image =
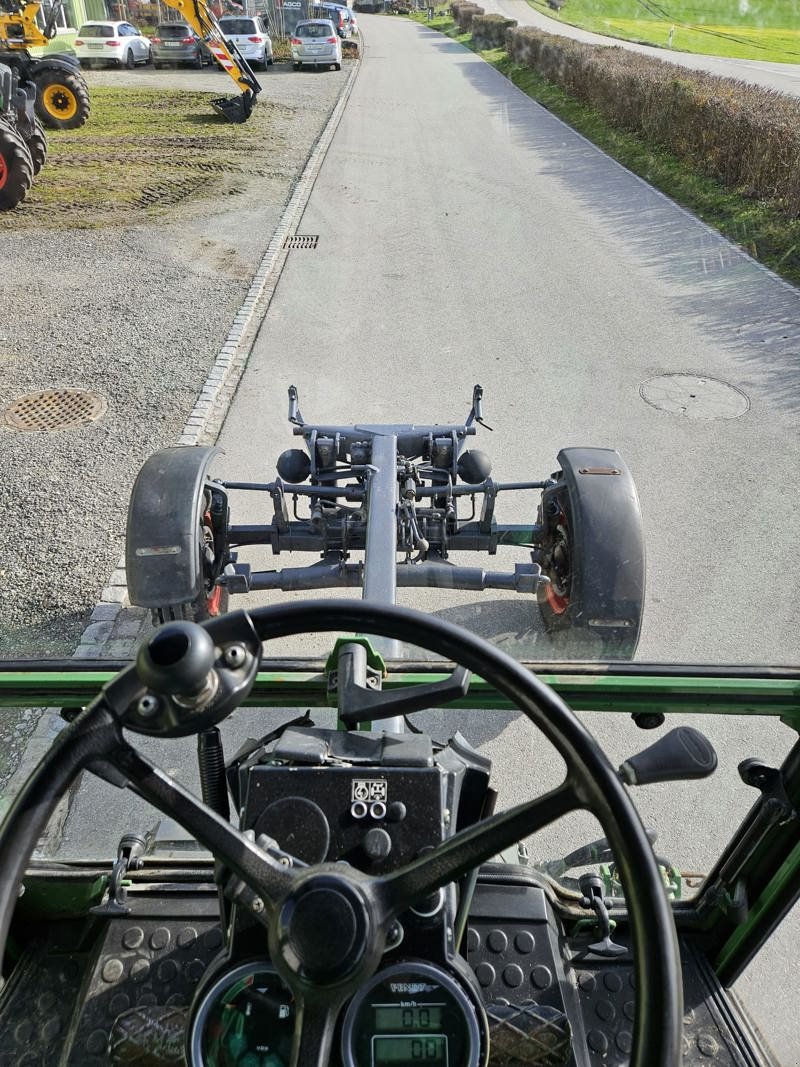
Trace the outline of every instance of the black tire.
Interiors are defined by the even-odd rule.
[[[23,202],[32,184],[34,173],[34,166],[30,151],[22,138],[10,125],[0,119],[0,210],[11,210]]]
[[[211,491],[208,487],[204,494],[204,499],[195,517],[201,549],[200,557],[203,570],[202,583],[205,591],[193,601],[177,605],[165,605],[152,610],[153,620],[157,625],[167,621],[185,620],[201,622],[208,618],[227,613],[229,604],[229,593],[227,587],[215,585],[213,575],[217,562],[227,554],[227,544],[219,542],[225,541],[227,532],[215,536],[212,520],[210,516],[211,498]]]
[[[154,69],[159,70],[163,69],[164,65],[163,63],[156,61],[154,61],[153,66],[154,64]]]
[[[620,614],[616,610],[619,576],[627,566],[644,568],[644,560],[628,560],[623,549],[615,554],[605,543],[602,554],[606,562],[603,571],[593,570],[590,578],[588,569],[591,564],[583,557],[585,550],[578,547],[575,534],[576,515],[581,508],[561,470],[556,476],[556,486],[544,491],[538,520],[544,529],[540,559],[542,571],[551,581],[538,595],[540,614],[546,631],[553,636],[557,650],[570,659],[629,659],[633,657],[639,640],[644,592],[642,587],[638,605],[626,605],[625,616],[618,626],[606,624],[609,613],[615,618]],[[600,545],[606,538],[605,530],[592,530],[593,543]]]
[[[35,119],[35,128],[33,134],[25,140],[32,159],[34,176],[38,175],[45,163],[47,158],[48,149],[46,135],[43,127],[39,120]]]
[[[194,60],[192,64],[194,69],[203,70],[204,62],[202,52],[198,49]]]
[[[46,69],[33,76],[38,90],[35,106],[36,114],[44,126],[53,129],[72,129],[81,127],[87,120],[91,111],[88,89],[80,71],[70,72],[51,69]]]
[[[292,66],[294,71],[300,71],[302,66],[303,65],[299,62],[293,62]]]
[[[337,71],[341,71],[342,67],[341,63],[335,63],[333,68]]]
[[[136,61],[132,46],[130,47],[127,52],[125,59],[125,66],[127,70],[133,70],[136,65]]]

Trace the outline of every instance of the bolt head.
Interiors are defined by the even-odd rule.
[[[238,643],[231,645],[224,650],[224,660],[227,666],[233,669],[238,669],[244,664],[247,655],[246,650],[242,644]]]
[[[159,711],[160,707],[160,703],[157,697],[151,694],[146,694],[138,700],[137,711],[140,716],[147,718],[151,717]]]

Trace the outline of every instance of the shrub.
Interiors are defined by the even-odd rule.
[[[517,22],[500,15],[492,14],[488,15],[482,14],[474,14],[471,25],[474,43],[479,49],[500,48],[505,47],[505,35],[507,30],[517,26]]]
[[[484,14],[484,9],[473,3],[458,2],[454,2],[453,7],[454,17],[458,27],[461,32],[468,32],[471,28],[473,16]]]

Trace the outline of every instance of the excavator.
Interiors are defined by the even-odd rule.
[[[55,36],[57,19],[63,5],[60,0],[53,3],[43,29],[37,19],[42,5],[36,1],[21,3],[16,0],[0,0],[0,61],[15,69],[21,86],[32,82],[36,87],[36,113],[43,124],[52,128],[70,129],[82,126],[89,116],[90,106],[88,90],[76,57],[66,53],[51,54],[38,58],[31,55],[30,48],[46,45]],[[166,0],[205,41],[220,67],[234,80],[241,91],[240,98],[213,100],[212,107],[229,122],[245,122],[251,113],[255,99],[261,88],[250,67],[232,43],[227,42],[212,9],[202,0]]]
[[[84,125],[90,114],[89,92],[76,57],[67,53],[54,53],[38,58],[31,55],[30,48],[46,46],[55,35],[57,20],[63,5],[60,0],[53,3],[43,29],[36,20],[42,5],[38,2],[19,3],[15,0],[0,0],[0,62],[15,70],[21,86],[32,85],[36,86],[35,101],[36,115],[45,126],[54,129],[73,129]]]
[[[72,128],[82,125],[89,113],[88,91],[79,70],[67,54],[35,59],[27,50],[27,44],[39,44],[53,38],[59,5],[54,5],[43,31],[35,20],[41,4],[30,3],[16,9],[16,16],[8,10],[14,0],[0,0],[0,211],[13,209],[23,201],[46,157],[47,147],[42,122],[54,128]],[[212,99],[212,107],[227,121],[241,124],[249,118],[261,87],[247,62],[233,43],[226,40],[214,14],[203,0],[167,0],[206,42],[220,67],[235,81],[242,93],[237,97]]]

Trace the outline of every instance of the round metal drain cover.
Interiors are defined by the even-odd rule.
[[[647,403],[664,412],[704,420],[729,419],[740,417],[748,411],[750,404],[749,398],[741,391],[732,385],[710,376],[673,373],[656,376],[642,383],[639,390],[641,396]]]
[[[26,431],[49,431],[80,427],[99,419],[107,409],[107,403],[103,397],[93,392],[79,389],[50,390],[24,395],[10,404],[3,413],[4,420],[9,427]]]

